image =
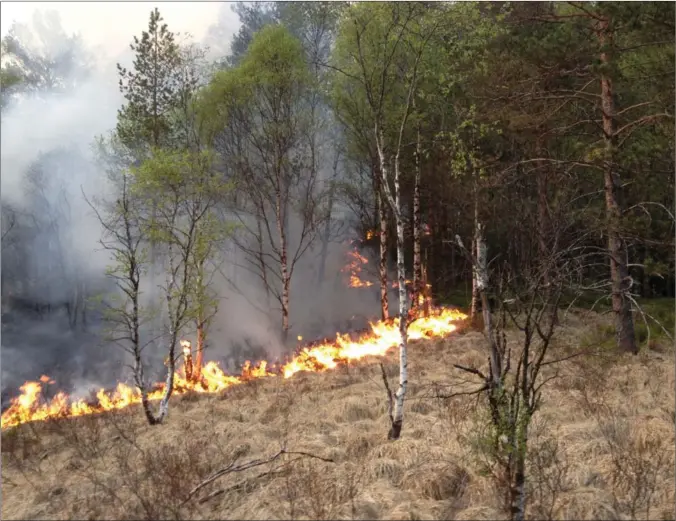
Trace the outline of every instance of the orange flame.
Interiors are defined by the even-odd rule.
[[[351,260],[345,267],[341,269],[341,272],[345,272],[349,271],[350,275],[348,285],[354,288],[365,287],[369,287],[373,285],[373,282],[361,280],[360,275],[363,265],[368,264],[368,259],[359,253],[356,248],[347,253]]]
[[[190,341],[185,340],[181,340],[180,345],[182,346],[184,361],[184,373],[187,380],[193,380],[193,372],[192,351],[191,353],[192,346]]]
[[[399,288],[399,284],[398,281],[394,281],[391,285],[392,289],[397,289]],[[405,280],[405,285],[408,286],[412,284],[412,281],[408,279]]]
[[[187,378],[183,370],[176,370],[174,394],[183,394],[191,391],[199,393],[216,393],[254,378],[282,376],[288,378],[301,371],[320,372],[334,368],[342,362],[362,359],[367,356],[382,356],[399,343],[398,319],[384,322],[380,321],[370,324],[371,331],[354,340],[348,335],[337,334],[335,342],[330,341],[302,348],[293,359],[280,367],[271,366],[264,360],[254,365],[250,361],[246,362],[239,376],[226,375],[214,361],[209,362],[202,368],[202,382],[195,382]],[[127,407],[141,402],[141,395],[137,388],[119,383],[114,391],[99,390],[96,395],[98,403],[70,399],[65,393],[59,393],[47,403],[40,400],[42,384],[54,382],[46,376],[42,376],[39,382],[28,381],[21,386],[21,394],[12,400],[11,406],[2,414],[1,423],[2,429],[29,422],[99,413]],[[435,308],[428,318],[420,316],[409,325],[408,338],[412,340],[443,337],[456,331],[457,325],[453,323],[468,317],[456,309]],[[149,400],[160,400],[164,390],[164,384],[157,384],[149,394]],[[182,347],[190,344],[184,340]]]

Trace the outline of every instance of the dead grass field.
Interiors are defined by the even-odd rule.
[[[147,427],[138,408],[114,414],[23,426],[2,433],[2,518],[11,519],[504,519],[497,487],[482,467],[480,453],[473,448],[482,429],[481,405],[475,397],[435,398],[440,384],[461,388],[463,375],[451,369],[453,363],[485,367],[487,363],[481,333],[467,332],[439,342],[413,342],[410,351],[410,385],[401,440],[389,443],[385,393],[377,359],[322,374],[300,374],[289,380],[269,378],[234,387],[220,395],[188,395],[174,399],[167,425]],[[575,358],[558,365],[559,377],[549,383],[531,432],[528,516],[533,519],[674,519],[674,346],[656,343],[638,357],[599,354]],[[564,354],[595,338],[595,331],[603,330],[605,318],[578,314],[567,318],[552,354]],[[304,451],[335,460],[331,463],[286,454],[269,464],[225,475],[185,502],[190,491],[207,476],[235,461],[239,463],[274,455],[284,443],[290,451]],[[394,385],[398,369],[394,349],[384,362]]]

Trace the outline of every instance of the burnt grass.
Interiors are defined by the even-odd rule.
[[[490,471],[490,459],[481,447],[485,423],[481,398],[469,396],[441,399],[439,389],[472,389],[476,384],[452,369],[454,363],[483,369],[487,363],[482,334],[467,330],[443,340],[411,342],[410,381],[401,440],[388,442],[387,403],[379,363],[383,365],[393,388],[398,372],[396,349],[383,359],[373,358],[322,373],[301,373],[286,381],[280,378],[255,379],[213,395],[186,394],[173,399],[167,424],[149,427],[138,407],[85,417],[28,424],[2,431],[2,519],[503,519],[507,517]],[[585,354],[547,369],[559,375],[546,386],[542,407],[534,419],[530,433],[528,476],[528,519],[674,519],[674,342],[653,334],[638,356],[620,355],[608,348],[609,317],[583,311],[566,316],[552,352],[556,357],[583,350]],[[297,454],[278,454],[281,448],[320,457]],[[515,331],[507,334],[518,346]],[[222,475],[204,484],[220,470]]]

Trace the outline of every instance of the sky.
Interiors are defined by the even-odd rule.
[[[154,7],[158,7],[165,21],[173,32],[191,33],[196,41],[202,41],[210,25],[217,22],[222,3],[216,2],[138,2],[132,1],[110,2],[17,2],[3,1],[0,5],[0,33],[4,38],[14,21],[30,24],[34,13],[38,10],[53,10],[60,14],[62,25],[67,33],[80,33],[89,46],[102,50],[105,57],[113,59],[126,50],[133,37],[146,29],[150,12]],[[237,15],[228,9],[232,22],[233,34],[239,26]]]

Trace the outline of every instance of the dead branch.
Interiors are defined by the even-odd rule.
[[[226,475],[243,471],[271,463],[277,460],[285,454],[302,456],[296,460],[300,459],[304,457],[321,460],[321,461],[333,463],[334,459],[327,458],[303,451],[289,451],[283,448],[275,454],[266,458],[252,460],[235,466],[235,460],[227,466],[215,472],[208,477],[193,488],[181,504],[181,507],[191,499],[201,490],[218,479]]]
[[[383,381],[385,386],[388,400],[388,416],[390,420],[392,426],[394,422],[393,411],[393,394],[389,385],[387,377],[384,366],[381,362],[380,365]]]
[[[487,380],[487,377],[480,371],[478,369],[462,366],[458,364],[453,364],[454,367],[461,370],[474,374],[478,376],[484,380]]]

